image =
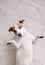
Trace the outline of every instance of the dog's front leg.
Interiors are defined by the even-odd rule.
[[[12,43],[13,43],[16,48],[20,48],[21,45],[14,40],[10,40],[12,41],[8,41],[7,44],[8,45]]]
[[[34,45],[38,39],[41,39],[45,37],[43,36],[35,36],[32,42],[33,42]]]

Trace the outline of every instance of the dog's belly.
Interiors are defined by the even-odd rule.
[[[16,55],[16,65],[30,65],[31,62],[33,58],[33,51],[32,40],[31,36],[27,35],[23,37],[20,42],[22,46],[17,52]]]
[[[29,65],[31,62],[33,58],[33,50],[31,50],[31,52],[26,51],[28,50],[24,50],[23,48],[21,49],[18,51],[17,50],[16,57],[16,65]]]

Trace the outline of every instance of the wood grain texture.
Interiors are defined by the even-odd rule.
[[[28,31],[33,34],[36,35],[41,35],[41,34],[45,36],[45,0],[0,0],[0,65],[16,65],[16,50],[14,46],[15,45],[11,45],[13,44],[7,46],[6,42],[7,44],[7,40],[8,41],[12,39],[14,39],[14,37],[13,33],[9,33],[8,30],[9,29],[11,25],[15,25],[20,19],[24,19],[27,21],[25,22],[24,23],[24,24],[27,30]],[[41,40],[38,40],[36,45],[32,47],[35,47],[33,48],[34,52],[34,58],[31,65],[45,65],[45,38]]]

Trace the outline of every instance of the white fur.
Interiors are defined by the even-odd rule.
[[[9,44],[9,42],[14,44],[17,50],[16,53],[16,65],[30,65],[31,61],[32,63],[33,57],[33,50],[32,41],[36,39],[35,38],[32,34],[29,34],[25,29],[25,28],[23,28],[19,31],[18,29],[17,32],[18,30],[22,35],[22,36],[19,41],[20,42],[16,42],[15,40],[8,41]]]

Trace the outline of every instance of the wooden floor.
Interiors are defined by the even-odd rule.
[[[0,65],[16,65],[16,58],[15,51],[16,53],[15,48],[13,45],[8,45],[8,47],[6,43],[8,43],[6,42],[12,39],[14,39],[13,34],[8,32],[8,30],[11,25],[15,25],[16,22],[17,24],[18,20],[23,19],[27,20],[26,21],[24,24],[27,30],[28,31],[33,34],[36,35],[41,35],[41,34],[45,36],[45,0],[0,0]],[[45,38],[42,40],[38,40],[36,44],[36,45],[33,46],[34,54],[34,58],[31,65],[45,65]]]

